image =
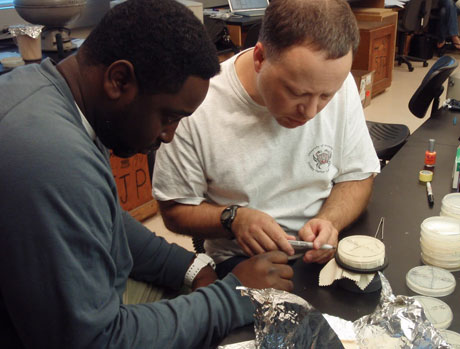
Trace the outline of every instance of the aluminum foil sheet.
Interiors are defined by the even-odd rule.
[[[243,295],[249,296],[255,307],[255,344],[256,348],[264,349],[305,348],[344,348],[336,334],[322,315],[307,302],[303,299],[293,294],[283,291],[272,289],[252,289],[244,287],[238,287]]]
[[[256,349],[255,340],[249,340],[251,341],[247,341],[238,343],[230,344],[222,346],[219,346],[216,348],[221,349]]]
[[[405,348],[403,349],[416,348],[424,349],[433,348],[451,348],[451,346],[442,338],[437,330],[426,317],[421,306],[411,297],[399,295],[394,296],[388,281],[383,274],[379,272],[382,284],[382,289],[380,303],[374,313],[365,316],[359,319],[354,322],[354,328],[359,348],[365,349],[388,348]]]
[[[33,38],[37,38],[41,35],[42,29],[45,27],[42,25],[13,25],[8,28],[9,32],[12,36],[17,37],[15,36],[25,35],[29,36]]]

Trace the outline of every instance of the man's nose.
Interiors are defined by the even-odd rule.
[[[300,116],[304,119],[310,120],[310,119],[314,118],[317,114],[319,109],[318,98],[314,97],[309,97],[309,98],[298,105],[298,112]]]
[[[176,129],[178,125],[178,122],[176,122],[163,128],[160,134],[160,138],[161,142],[165,143],[169,143],[173,140]]]

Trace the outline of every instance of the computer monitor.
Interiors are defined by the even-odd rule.
[[[251,13],[263,15],[263,14],[269,3],[269,0],[228,0],[229,7],[232,13],[239,14],[243,15]]]
[[[228,6],[228,1],[226,0],[193,0],[202,3],[204,9],[209,8],[214,8],[219,7]]]

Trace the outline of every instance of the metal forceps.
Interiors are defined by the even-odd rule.
[[[381,236],[380,240],[383,241],[384,239],[384,224],[385,218],[383,217],[381,217],[375,234],[374,236],[376,239],[380,231],[381,232]]]

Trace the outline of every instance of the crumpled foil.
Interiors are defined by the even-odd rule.
[[[256,348],[266,349],[271,348],[283,349],[294,348],[343,348],[339,339],[320,312],[315,309],[307,302],[303,299],[293,294],[283,291],[272,289],[254,289],[243,287],[237,287],[243,295],[249,296],[256,308],[255,313],[255,332],[256,338],[255,342]]]
[[[18,36],[22,35],[26,35],[32,38],[37,38],[41,35],[42,29],[45,27],[42,25],[13,25],[8,28],[10,34],[15,37]]]
[[[438,331],[425,316],[423,309],[415,299],[411,297],[401,295],[395,296],[388,281],[380,271],[379,273],[382,285],[382,289],[380,299],[380,303],[376,309],[372,314],[364,316],[354,322],[354,328],[359,348],[365,349],[386,348],[402,348],[406,349],[413,348],[452,348],[441,336]]]

